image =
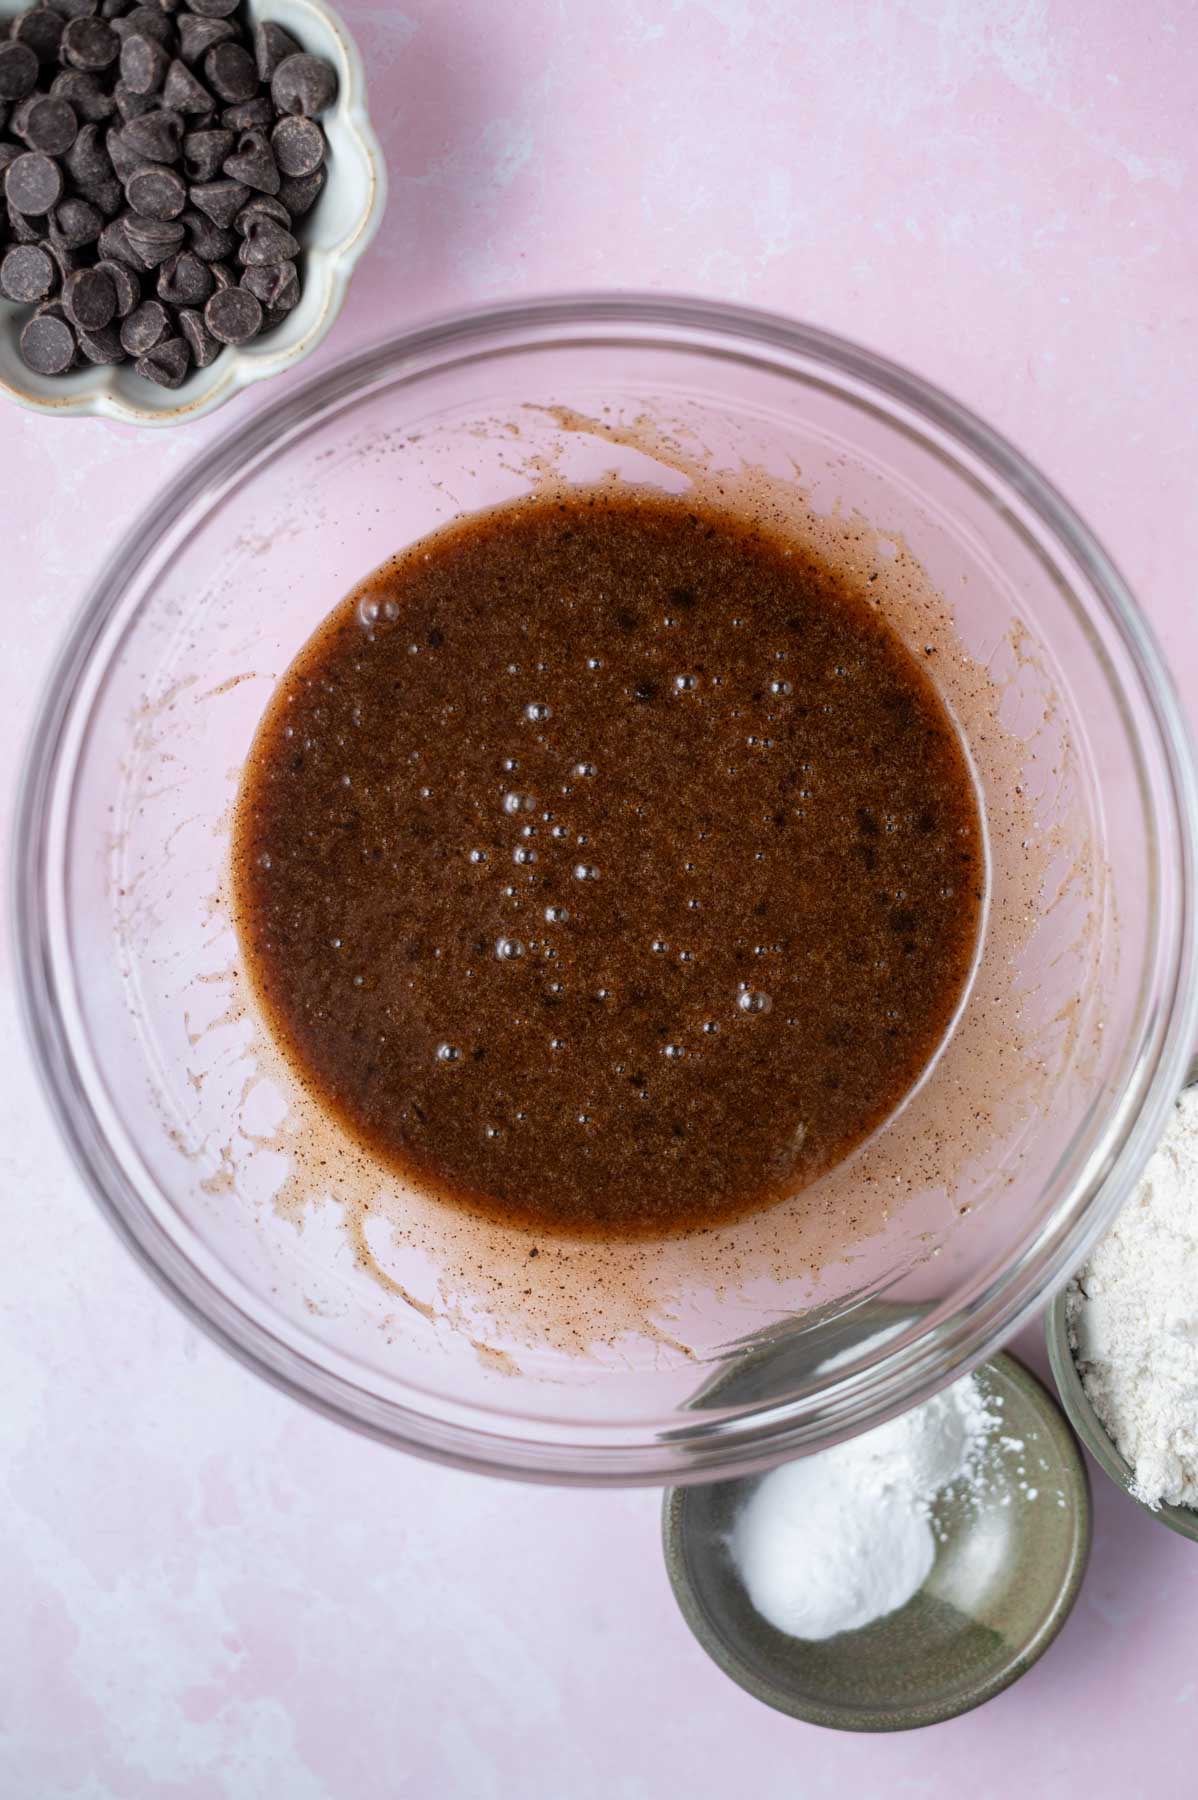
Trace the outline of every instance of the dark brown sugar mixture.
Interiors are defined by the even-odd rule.
[[[759,529],[664,498],[587,492],[563,502],[532,501],[463,520],[397,559],[334,610],[279,683],[244,771],[234,838],[235,906],[244,958],[270,1022],[304,1084],[355,1137],[424,1190],[542,1230],[617,1237],[670,1233],[720,1222],[792,1195],[850,1152],[889,1114],[934,1054],[964,989],[977,937],[984,870],[977,802],[962,748],[930,678],[876,609],[799,551]]]

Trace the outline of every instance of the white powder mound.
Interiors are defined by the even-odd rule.
[[[874,1487],[905,1486],[906,1490],[927,1497],[973,1472],[977,1456],[995,1422],[980,1388],[972,1377],[965,1377],[918,1407],[826,1453],[830,1464]],[[821,1372],[834,1371],[885,1345],[906,1327],[902,1319],[825,1360],[819,1366]]]
[[[755,1608],[777,1629],[792,1636],[818,1640],[865,1625],[909,1602],[931,1572],[936,1544],[927,1514],[908,1504],[896,1504],[892,1494],[848,1487],[829,1472],[829,1452],[783,1465],[767,1475],[755,1489],[737,1523],[732,1545],[740,1573]]]
[[[931,1515],[935,1495],[959,1482],[980,1492],[986,1443],[998,1424],[973,1376],[967,1376],[920,1407],[846,1443],[773,1470],[757,1484],[737,1520],[731,1541],[733,1555],[754,1607],[777,1629],[800,1638],[821,1639],[866,1625],[908,1603],[931,1572],[937,1551]],[[833,1367],[868,1347],[861,1345],[822,1366]],[[869,1343],[878,1343],[893,1334],[888,1331]]]
[[[1198,1508],[1198,1089],[1183,1093],[1167,1130],[1136,1191],[1071,1288],[1067,1304],[1070,1335],[1085,1389],[1102,1423],[1134,1473],[1136,1494],[1153,1509],[1163,1502]]]
[[[975,1382],[967,1378],[910,1412],[830,1452],[841,1471],[872,1490],[900,1487],[917,1496],[929,1497],[959,1479],[979,1434],[988,1424],[985,1404]]]

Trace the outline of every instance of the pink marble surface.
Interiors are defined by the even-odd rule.
[[[662,1795],[845,1796],[1192,1796],[1198,1777],[1198,1552],[1144,1519],[1098,1474],[1095,1555],[1079,1606],[1054,1650],[1021,1684],[975,1715],[905,1738],[855,1740],[788,1722],[747,1699],[706,1661],[673,1608],[657,1545],[658,1497],[523,1490],[408,1462],[304,1413],[227,1360],[168,1307],[103,1228],[51,1131],[18,1034],[5,947],[0,1135],[7,1250],[0,1273],[0,1795],[18,1800],[510,1800],[655,1800]],[[752,300],[836,328],[931,375],[1017,439],[1096,524],[1142,597],[1198,717],[1195,611],[1198,333],[1193,0],[848,0],[530,0],[345,0],[371,72],[373,108],[392,172],[391,209],[322,361],[426,313],[494,296],[584,285],[656,286]],[[101,551],[187,458],[262,402],[256,394],[207,423],[165,435],[0,413],[0,529],[8,597],[0,622],[0,753],[11,770],[55,643]],[[1042,1365],[1036,1333],[1017,1345]]]

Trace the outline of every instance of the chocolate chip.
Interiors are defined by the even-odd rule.
[[[194,366],[199,370],[208,367],[221,352],[222,346],[209,331],[200,312],[189,309],[181,309],[177,316],[179,328],[188,345]]]
[[[170,109],[161,109],[131,121],[125,126],[122,136],[122,143],[146,162],[169,164],[178,161],[181,155],[185,126],[183,115]]]
[[[215,46],[236,36],[236,27],[230,19],[208,19],[185,12],[179,17],[178,26],[181,57],[189,64],[198,62]]]
[[[167,338],[171,331],[170,318],[164,306],[157,300],[142,301],[124,320],[120,330],[121,343],[130,357],[141,357]]]
[[[210,264],[210,271],[213,277],[216,289],[220,290],[237,285],[236,279],[232,271],[221,261],[217,261]]]
[[[33,304],[44,299],[51,293],[57,282],[57,272],[54,262],[45,249],[37,245],[10,247],[0,263],[0,288],[7,298],[19,304]]]
[[[309,176],[296,178],[285,178],[281,181],[278,197],[290,213],[293,220],[305,216],[314,204],[323,189],[327,176],[327,170],[323,167]]]
[[[260,96],[253,99],[226,107],[220,115],[220,121],[223,126],[237,133],[248,130],[269,131],[278,116],[268,96]]]
[[[262,309],[258,300],[246,290],[238,286],[217,291],[209,300],[204,310],[205,324],[214,337],[224,344],[239,345],[248,342],[260,331],[262,323]]]
[[[276,107],[281,114],[318,115],[334,103],[338,89],[337,75],[331,63],[325,59],[300,52],[284,59],[276,69],[271,81],[271,94]]]
[[[66,23],[61,42],[61,53],[72,66],[89,71],[105,69],[117,60],[121,47],[121,40],[108,23],[95,17],[77,17]]]
[[[40,64],[53,65],[57,60],[65,21],[61,15],[46,6],[36,6],[18,14],[12,25],[12,39],[32,49]]]
[[[67,316],[76,327],[82,330],[97,331],[108,325],[116,313],[116,294],[114,284],[106,272],[97,268],[82,268],[69,276],[63,287],[62,300]]]
[[[176,58],[172,61],[162,90],[164,104],[168,107],[186,114],[207,113],[213,109],[212,96],[182,61]]]
[[[113,175],[109,177],[83,178],[75,182],[80,195],[95,205],[105,219],[113,219],[124,207],[124,194],[121,185]]]
[[[170,63],[167,51],[161,43],[142,34],[131,34],[125,37],[120,53],[120,72],[122,81],[131,93],[146,95],[158,92],[163,85]]]
[[[240,0],[189,0],[191,11],[206,18],[226,18],[236,11]]]
[[[227,228],[250,197],[251,190],[245,184],[232,180],[218,180],[213,182],[192,185],[189,196],[192,204],[221,228]]]
[[[280,184],[280,175],[267,139],[261,131],[246,131],[239,136],[235,152],[224,161],[224,171],[229,177],[250,187],[270,194],[277,194]]]
[[[184,227],[177,221],[158,221],[133,214],[125,215],[125,232],[131,248],[137,256],[142,267],[146,269],[154,269],[181,247],[185,237]]]
[[[114,170],[105,145],[104,134],[97,123],[87,123],[80,128],[74,142],[66,154],[64,160],[66,170],[74,180],[79,181],[113,177]]]
[[[291,217],[283,203],[276,197],[264,194],[257,194],[251,198],[236,216],[234,227],[239,234],[244,235],[248,232],[254,219],[264,217],[274,219],[286,229],[290,227]]]
[[[126,125],[121,127],[109,127],[104,139],[105,147],[116,175],[122,182],[137,171],[148,160],[125,135],[130,126]]]
[[[188,133],[184,138],[182,146],[185,174],[190,182],[207,182],[220,174],[225,157],[232,152],[235,144],[235,133],[231,130],[215,129]]]
[[[138,374],[167,389],[177,389],[185,380],[190,364],[190,351],[187,341],[182,337],[170,337],[136,361],[135,367]]]
[[[114,260],[102,260],[94,266],[110,276],[116,296],[116,317],[124,320],[136,307],[140,299],[140,285],[126,266]]]
[[[175,306],[202,306],[213,293],[215,285],[208,266],[192,251],[183,251],[165,261],[160,267],[157,286],[158,297],[165,303]]]
[[[101,209],[88,199],[76,194],[62,200],[49,216],[49,235],[53,240],[71,248],[96,244],[106,222]]]
[[[286,313],[292,310],[300,298],[298,275],[294,261],[288,260],[271,265],[247,267],[242,275],[240,285],[256,297],[266,312]]]
[[[300,247],[295,237],[275,220],[258,215],[250,219],[237,257],[244,268],[276,264],[293,258],[299,254]]]
[[[114,89],[115,103],[122,119],[128,122],[152,112],[158,107],[160,99],[158,94],[137,94],[122,81],[118,80]]]
[[[73,144],[79,128],[75,111],[68,102],[60,98],[46,95],[38,97],[27,103],[18,132],[31,149],[49,156],[63,155]]]
[[[254,47],[258,76],[263,83],[269,83],[281,63],[291,56],[300,53],[300,46],[285,29],[272,21],[267,21],[256,26],[254,32]]]
[[[99,10],[99,0],[54,0],[55,10],[59,12],[66,21],[76,18],[95,16]]]
[[[165,10],[149,6],[139,6],[125,16],[113,21],[113,30],[122,38],[131,34],[140,34],[151,38],[169,48],[173,40],[174,32],[172,22]]]
[[[104,220],[98,209],[87,201],[76,197],[69,197],[61,201],[50,216],[50,229],[52,237],[65,246],[72,249],[96,242],[104,226]]]
[[[125,181],[125,191],[129,204],[135,212],[144,217],[157,220],[175,219],[184,209],[187,202],[187,189],[182,179],[175,171],[157,164],[146,164]]]
[[[117,328],[110,324],[95,330],[81,330],[79,334],[79,348],[85,358],[94,364],[109,365],[119,364],[125,360],[125,354]]]
[[[211,48],[204,59],[204,73],[208,86],[222,100],[229,104],[247,101],[257,95],[258,79],[254,60],[247,50],[234,43],[222,43]]]
[[[102,259],[120,263],[132,269],[140,270],[144,265],[137,253],[129,243],[126,233],[124,219],[115,218],[102,230],[97,246]]]
[[[192,250],[207,263],[218,262],[231,255],[235,248],[235,240],[232,233],[217,226],[208,218],[197,211],[189,210],[182,215],[182,221],[187,229],[188,241]]]
[[[100,15],[111,22],[129,10],[130,0],[101,0]]]
[[[22,215],[44,215],[62,197],[63,179],[59,166],[46,155],[38,152],[28,152],[17,157],[8,167],[5,179],[5,190],[8,201]]]
[[[70,368],[74,360],[77,340],[67,322],[48,313],[31,318],[22,329],[19,342],[21,356],[27,367],[37,373],[47,376],[61,375]]]
[[[24,153],[21,146],[4,140],[0,140],[0,180],[3,177],[11,163]]]
[[[37,84],[39,69],[39,59],[35,50],[25,42],[11,42],[0,44],[0,98],[9,101],[22,99],[33,91]]]
[[[311,175],[323,165],[325,154],[325,139],[320,126],[310,119],[302,116],[288,116],[279,121],[271,134],[271,144],[279,170],[285,177],[296,178]]]
[[[84,71],[66,68],[55,75],[50,88],[51,95],[66,101],[71,105],[78,119],[92,123],[102,123],[112,118],[117,109],[115,98],[105,91],[95,76]]]

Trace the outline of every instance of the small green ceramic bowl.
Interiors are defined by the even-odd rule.
[[[1158,1509],[1149,1508],[1134,1491],[1134,1474],[1107,1433],[1085,1392],[1069,1341],[1066,1288],[1055,1298],[1046,1315],[1046,1335],[1051,1368],[1062,1404],[1076,1433],[1107,1474],[1148,1516],[1183,1536],[1198,1542],[1198,1510],[1163,1503]]]
[[[755,1610],[740,1580],[728,1546],[729,1535],[753,1480],[671,1489],[665,1495],[663,1525],[666,1567],[683,1616],[704,1649],[742,1688],[779,1711],[821,1726],[856,1731],[897,1731],[941,1722],[978,1706],[1015,1682],[1047,1649],[1065,1622],[1079,1591],[1089,1551],[1091,1523],[1089,1484],[1082,1455],[1061,1411],[1038,1380],[1010,1355],[1002,1353],[976,1371],[986,1394],[1002,1401],[1003,1425],[988,1458],[987,1492],[938,1501],[934,1514],[940,1540],[934,1567],[923,1587],[906,1606],[869,1626],[822,1641],[798,1640],[778,1631]]]

